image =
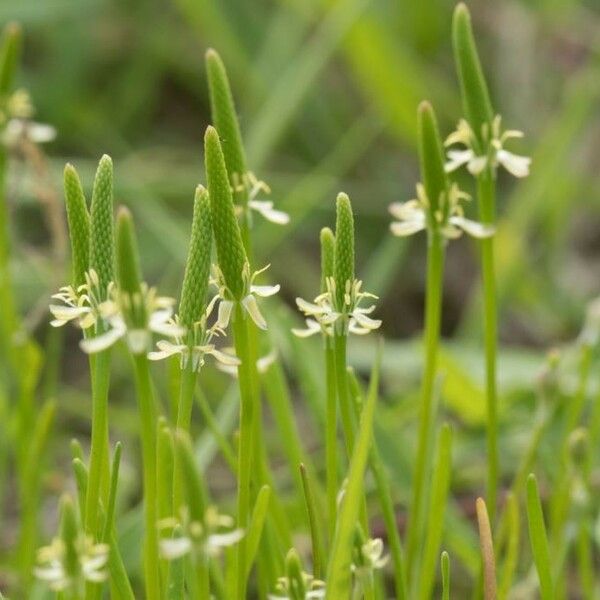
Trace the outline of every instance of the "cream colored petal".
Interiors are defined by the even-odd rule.
[[[275,349],[266,355],[261,357],[257,361],[257,369],[259,373],[266,373],[270,366],[274,364],[277,359],[278,354]]]
[[[496,157],[499,163],[503,165],[507,171],[509,171],[514,176],[520,178],[528,176],[531,162],[531,158],[515,154],[502,149],[497,152]]]
[[[444,166],[444,169],[447,174],[456,170],[473,159],[474,155],[473,150],[451,150],[447,152],[447,157],[448,159]]]
[[[267,220],[276,224],[282,225],[289,224],[290,218],[288,214],[284,212],[273,208],[273,202],[269,201],[261,201],[253,200],[248,203],[249,207],[260,213]]]
[[[240,529],[237,529],[230,532],[210,535],[207,541],[207,550],[210,555],[214,555],[216,553],[222,548],[231,546],[237,544],[244,536],[244,531]]]
[[[358,325],[364,328],[372,330],[379,328],[383,322],[380,320],[372,319],[363,313],[356,311],[355,310],[352,314],[353,319],[358,323]]]
[[[460,228],[470,235],[476,238],[487,238],[493,236],[495,232],[495,227],[491,225],[487,225],[458,216],[454,216],[449,219],[450,224]]]
[[[159,541],[160,552],[162,557],[168,560],[173,560],[184,556],[190,552],[192,548],[192,543],[190,539],[185,537],[163,539]]]
[[[414,219],[416,220],[404,221],[398,221],[390,223],[390,229],[393,235],[400,237],[406,237],[412,235],[425,229],[426,228],[426,224],[424,219]]]
[[[28,122],[26,128],[27,137],[35,143],[47,143],[53,141],[56,137],[57,133],[55,128],[53,126],[46,124],[34,122]]]
[[[217,321],[217,326],[221,329],[225,329],[228,327],[231,317],[232,312],[234,305],[233,301],[223,300],[219,303]]]
[[[258,295],[260,297],[267,297],[272,296],[278,293],[280,289],[280,285],[278,284],[276,285],[264,285],[262,286],[252,285],[250,289],[251,293]]]
[[[267,330],[267,324],[258,307],[258,304],[254,295],[249,293],[245,298],[242,299],[241,303],[244,308],[248,314],[259,328],[263,330]]]
[[[486,167],[488,163],[488,156],[475,156],[468,162],[467,169],[472,175],[476,176],[483,172]]]
[[[304,329],[293,328],[291,331],[297,337],[302,338],[306,338],[321,332],[321,327],[318,322],[313,319],[306,319],[305,322],[307,327]]]
[[[216,349],[214,347],[211,349],[204,352],[213,356],[222,364],[230,366],[238,366],[241,364],[241,360],[236,356],[224,352]]]
[[[321,315],[329,312],[329,308],[323,305],[311,303],[301,298],[297,297],[296,299],[296,303],[299,309],[303,312],[308,315]]]
[[[124,336],[126,332],[126,328],[112,328],[107,332],[96,337],[84,339],[80,341],[80,348],[86,353],[93,354],[107,349],[117,342],[120,338]]]
[[[414,199],[403,203],[397,202],[390,204],[388,208],[391,215],[399,220],[405,220],[412,219],[416,213],[423,214],[423,209],[419,201]]]

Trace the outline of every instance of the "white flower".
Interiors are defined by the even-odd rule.
[[[277,360],[278,354],[275,348],[271,352],[259,358],[256,362],[256,366],[258,373],[262,374],[266,373],[272,364]],[[232,376],[233,377],[237,377],[238,373],[238,368],[241,363],[238,359],[237,364],[228,364],[221,362],[216,365],[219,370]],[[233,352],[233,349],[225,349],[232,352]]]
[[[368,540],[360,546],[360,552],[355,557],[355,559],[351,566],[353,572],[359,577],[363,577],[368,575],[373,571],[383,568],[389,560],[389,555],[383,555],[384,548],[383,541],[379,538],[373,538]]]
[[[320,332],[331,337],[336,332],[342,334],[351,333],[361,335],[367,334],[381,326],[381,320],[372,319],[368,316],[376,309],[374,304],[362,308],[361,303],[366,299],[377,299],[376,295],[361,291],[362,281],[356,279],[352,282],[346,281],[343,306],[336,306],[336,287],[337,283],[333,277],[327,277],[326,282],[326,291],[318,296],[312,303],[300,298],[296,298],[297,307],[306,315],[306,329],[293,329],[292,332],[299,337],[308,337]]]
[[[71,566],[66,564],[66,548],[64,542],[59,538],[55,538],[50,545],[38,549],[38,565],[34,570],[34,575],[49,586],[51,590],[59,592],[71,589],[81,590],[86,581],[93,582],[101,582],[107,579],[108,574],[105,568],[108,561],[109,547],[105,544],[94,544],[90,537],[81,534],[74,544],[77,556],[77,573],[68,573]]]
[[[492,226],[486,225],[465,218],[461,202],[471,200],[469,195],[461,191],[455,183],[451,185],[447,199],[443,193],[439,200],[439,208],[433,216],[433,224],[446,239],[454,239],[460,237],[463,231],[476,238],[484,238],[492,236],[496,229]],[[389,210],[393,217],[398,220],[391,223],[390,228],[394,235],[402,237],[408,236],[426,229],[429,225],[427,216],[430,211],[430,203],[423,185],[420,183],[416,185],[417,198],[403,203],[394,203],[390,205]]]
[[[166,297],[157,296],[155,288],[149,288],[144,282],[139,293],[130,294],[120,290],[115,286],[110,287],[108,299],[100,304],[98,308],[101,317],[108,330],[99,335],[82,340],[80,346],[84,352],[91,354],[105,350],[124,337],[130,350],[134,354],[142,354],[146,353],[150,344],[152,332],[172,338],[182,337],[185,333],[185,329],[172,321],[174,299]]]
[[[1,137],[2,141],[6,146],[11,147],[17,146],[23,139],[38,144],[52,142],[56,136],[56,129],[50,125],[45,124],[18,118],[14,118],[9,120],[5,127]]]
[[[260,194],[265,194],[267,195],[271,193],[270,187],[264,181],[258,180],[253,172],[249,171],[241,176],[235,172],[232,177],[233,182],[232,191],[236,193],[246,192],[248,196],[247,203],[248,208],[258,213],[270,222],[281,225],[289,223],[290,218],[288,214],[282,211],[274,209],[274,203],[271,201],[257,199]],[[238,206],[237,209],[239,213],[243,208]]]
[[[310,574],[303,571],[301,574],[302,580],[305,590],[304,600],[311,600],[325,598],[326,590],[324,581],[316,579]],[[276,593],[267,595],[268,600],[291,600],[298,597],[296,594],[292,595],[292,592],[297,590],[294,585],[287,576],[279,577],[276,584]]]
[[[250,274],[250,267],[247,261],[243,267],[242,276],[244,287],[244,291],[240,303],[243,309],[260,329],[267,330],[267,324],[258,307],[257,297],[268,297],[276,294],[280,289],[279,284],[273,286],[265,285],[255,285],[254,281],[256,277],[268,269],[270,265]],[[229,324],[235,303],[233,296],[227,287],[222,273],[218,266],[213,265],[212,271],[211,283],[216,286],[218,290],[218,294],[221,299],[218,310],[217,325],[219,329],[225,330]]]
[[[65,286],[60,288],[58,293],[52,295],[52,298],[63,302],[63,304],[58,304],[54,303],[50,304],[49,309],[54,318],[50,324],[54,327],[59,327],[64,325],[69,322],[74,321],[84,330],[89,328],[95,325],[100,315],[99,312],[99,280],[96,273],[93,269],[85,274],[86,283],[81,285],[76,289],[71,286]]]
[[[211,328],[207,327],[207,321],[219,297],[215,296],[208,305],[201,320],[193,325],[193,335],[191,343],[183,336],[175,336],[174,343],[167,340],[161,340],[157,342],[158,351],[150,352],[147,357],[151,360],[161,360],[177,354],[180,354],[180,365],[182,370],[186,369],[191,358],[193,370],[197,372],[205,365],[205,356],[210,355],[216,359],[218,365],[234,369],[240,364],[240,360],[232,353],[225,351],[218,350],[212,342],[213,338],[226,333],[215,324]],[[179,326],[179,321],[177,315],[171,321],[174,325]]]
[[[475,135],[467,121],[463,119],[459,121],[456,131],[449,135],[445,142],[446,147],[457,143],[466,146],[465,150],[452,150],[447,151],[448,161],[445,166],[446,172],[451,172],[465,164],[472,175],[477,176],[489,166],[495,170],[500,164],[514,176],[520,178],[528,176],[531,162],[531,158],[512,153],[504,149],[506,140],[523,137],[523,132],[516,130],[501,131],[501,118],[498,114],[494,119],[490,130],[489,124],[484,124],[482,134],[484,145],[483,154],[478,155],[475,151]]]
[[[162,537],[159,542],[159,546],[162,557],[168,560],[175,560],[190,553],[196,559],[203,557],[218,557],[223,548],[237,544],[244,537],[244,531],[240,529],[233,529],[234,522],[231,517],[219,514],[217,509],[211,506],[205,511],[204,522],[192,521],[189,515],[189,510],[185,507],[181,509],[181,519],[171,518],[161,520],[158,524],[159,530],[170,533],[177,528],[180,532],[178,537]]]

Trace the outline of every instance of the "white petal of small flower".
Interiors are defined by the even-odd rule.
[[[322,315],[327,313],[331,310],[329,306],[322,304],[317,304],[308,302],[301,297],[296,298],[296,303],[299,309],[303,312],[308,315]]]
[[[241,300],[241,304],[257,326],[263,330],[267,330],[267,324],[258,307],[258,304],[254,295],[253,294],[249,294]]]
[[[262,201],[252,200],[248,202],[248,206],[259,213],[267,220],[276,224],[283,225],[289,223],[290,219],[288,214],[284,212],[273,208],[274,205],[272,201]]]
[[[369,318],[363,312],[355,310],[351,315],[358,325],[369,330],[373,330],[378,329],[381,325],[383,321]]]
[[[529,170],[531,162],[531,158],[511,153],[503,149],[499,149],[496,155],[497,161],[504,166],[506,170],[510,172],[514,176],[518,178],[528,177],[529,173]]]
[[[470,173],[475,176],[478,175],[484,171],[488,163],[488,156],[475,156],[470,160],[468,161],[467,168]]]
[[[231,317],[232,311],[235,304],[231,301],[227,300],[223,300],[219,303],[217,321],[217,326],[221,329],[225,329],[228,327]]]
[[[63,325],[72,320],[83,317],[91,312],[91,308],[86,306],[77,307],[75,306],[70,306],[54,305],[55,304],[49,306],[49,310],[55,318],[50,324],[54,327],[58,327]]]
[[[445,172],[449,173],[454,171],[461,167],[462,165],[467,164],[475,158],[475,154],[472,150],[466,149],[468,150],[450,150],[446,153],[449,160],[445,163],[444,168]]]
[[[215,349],[217,348],[212,347],[212,348],[204,350],[205,353],[214,356],[221,364],[229,366],[238,366],[241,364],[241,360],[237,356]]]
[[[257,369],[259,373],[266,373],[270,366],[276,362],[278,355],[277,351],[274,349],[266,355],[261,357],[257,361]]]
[[[321,327],[317,321],[313,319],[307,318],[305,321],[307,327],[304,329],[293,328],[292,333],[296,336],[302,338],[306,338],[321,332],[322,331]]]
[[[80,348],[86,353],[91,354],[99,352],[107,349],[113,345],[127,333],[125,324],[121,320],[117,321],[115,318],[115,323],[109,331],[98,336],[91,338],[84,339],[80,341]]]
[[[251,293],[255,294],[260,297],[269,297],[278,293],[280,289],[280,285],[271,285],[273,286],[267,285],[259,286],[255,285],[251,285],[250,290]]]
[[[230,532],[210,535],[207,541],[207,550],[208,554],[213,556],[218,554],[221,548],[228,547],[236,544],[245,536],[244,530],[240,529],[237,529]]]
[[[151,340],[148,331],[144,329],[129,329],[126,336],[127,344],[132,354],[138,355],[146,353]]]
[[[190,539],[186,537],[181,537],[177,538],[167,538],[160,540],[159,544],[160,546],[160,552],[163,557],[168,560],[176,559],[186,555],[192,550],[192,543]]]
[[[29,139],[35,143],[47,143],[52,141],[56,138],[57,132],[53,126],[47,124],[35,122],[28,122],[27,127],[27,135]]]
[[[449,219],[450,224],[458,227],[470,235],[476,238],[487,238],[493,236],[495,232],[495,226],[487,225],[458,216],[454,216]]]
[[[412,220],[417,213],[424,215],[423,209],[419,201],[414,199],[406,202],[395,202],[389,205],[388,210],[392,216],[399,220]]]
[[[154,361],[163,359],[172,356],[176,354],[181,354],[189,348],[185,345],[181,344],[173,344],[165,340],[161,340],[157,342],[158,351],[153,351],[148,353],[148,359]]]
[[[426,228],[426,221],[423,214],[423,218],[419,217],[411,220],[392,222],[390,225],[390,229],[393,234],[400,237],[407,237],[423,230]]]

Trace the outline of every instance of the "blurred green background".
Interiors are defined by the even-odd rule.
[[[272,264],[269,278],[282,284],[282,297],[290,307],[295,296],[312,297],[318,288],[318,230],[333,221],[334,194],[343,189],[351,196],[357,215],[358,269],[368,290],[378,293],[386,338],[385,397],[379,416],[383,454],[397,476],[400,499],[406,494],[412,439],[396,435],[397,428],[414,419],[420,363],[418,339],[422,324],[424,287],[424,236],[400,240],[389,235],[387,204],[412,197],[418,176],[416,149],[416,106],[426,98],[436,107],[444,135],[453,130],[461,112],[450,39],[451,0],[21,0],[0,2],[0,21],[19,20],[25,29],[25,51],[20,83],[29,89],[37,108],[36,119],[56,126],[57,140],[44,148],[48,162],[37,170],[19,160],[13,165],[11,187],[15,279],[26,323],[46,348],[61,348],[60,337],[47,334],[48,296],[67,280],[68,267],[61,184],[63,163],[73,161],[89,190],[96,162],[104,152],[114,157],[116,202],[129,204],[137,221],[146,278],[166,294],[177,295],[185,259],[195,184],[203,182],[202,137],[210,117],[203,55],[208,46],[218,49],[228,67],[252,171],[270,184],[275,205],[291,214],[291,224],[281,227],[256,219],[256,249],[259,262]],[[572,339],[581,329],[586,303],[600,291],[600,63],[600,7],[596,0],[478,0],[469,3],[496,110],[503,115],[505,126],[523,130],[527,136],[513,148],[534,158],[530,178],[520,182],[500,174],[498,247],[503,435],[503,463],[506,469],[519,449],[532,407],[532,384],[548,347]],[[478,261],[475,243],[463,237],[449,246],[445,288],[443,331],[448,344],[441,358],[447,413],[465,428],[457,454],[455,492],[460,499],[461,486],[481,488],[484,472],[471,451],[483,448]],[[58,396],[61,434],[51,464],[63,473],[46,488],[58,492],[69,472],[59,461],[69,454],[63,440],[75,434],[85,439],[89,427],[85,360],[75,345],[79,332],[67,330],[62,364],[56,352],[45,365],[44,393]],[[115,365],[114,438],[126,437],[136,425],[131,397],[119,392],[128,365]],[[281,337],[284,357],[301,361],[302,349],[284,334],[290,318],[285,307],[273,302],[274,335]],[[211,401],[225,430],[234,426],[234,408],[222,409],[223,377],[208,370]],[[308,410],[298,394],[298,412],[309,449],[319,450],[318,405]],[[322,382],[309,361],[293,374],[304,397]],[[371,342],[353,341],[352,359],[360,370],[371,362]],[[466,565],[477,565],[476,542],[457,551]],[[208,436],[200,439],[199,450],[208,464],[216,449]],[[472,181],[464,176],[463,187],[472,189]]]

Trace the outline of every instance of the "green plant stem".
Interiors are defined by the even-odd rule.
[[[189,433],[195,386],[197,377],[197,373],[192,368],[191,359],[186,368],[181,371],[180,382],[180,391],[177,412],[176,425],[177,429]],[[173,509],[176,515],[183,504],[183,487],[181,467],[177,458],[177,453],[175,453],[174,460],[173,487]]]
[[[424,369],[421,393],[420,418],[414,476],[413,493],[407,538],[406,574],[410,577],[418,561],[417,554],[421,545],[423,512],[425,504],[425,495],[426,481],[429,474],[427,469],[428,455],[432,434],[433,415],[432,411],[439,344],[445,248],[443,238],[436,232],[428,236],[424,342]]]
[[[498,449],[497,437],[498,433],[497,414],[497,381],[496,374],[497,352],[497,322],[496,289],[494,250],[494,237],[481,240],[481,254],[484,312],[485,378],[486,382],[487,422],[487,497],[486,504],[491,524],[495,521],[497,502],[498,472]],[[495,180],[493,174],[487,169],[478,178],[477,182],[480,216],[481,223],[488,225],[495,224]]]
[[[334,358],[336,387],[342,424],[348,457],[352,455],[354,444],[354,426],[353,422],[351,400],[348,386],[347,363],[347,335],[343,334],[335,334],[334,339]]]
[[[338,450],[337,431],[337,406],[335,376],[335,352],[332,338],[328,336],[324,340],[325,350],[324,348],[326,373],[326,488],[329,530],[329,539],[331,544],[334,535],[337,510],[338,476],[338,467],[337,454]]]
[[[157,520],[157,467],[156,446],[157,424],[157,409],[149,371],[148,361],[145,355],[136,355],[133,357],[140,418],[140,433],[142,450],[144,499],[144,523],[145,527],[144,552],[145,593],[148,600],[158,600],[161,592],[159,570]]]
[[[234,341],[237,356],[242,361],[238,368],[238,380],[240,391],[240,421],[238,471],[238,500],[237,504],[238,520],[238,527],[246,529],[249,524],[251,497],[250,499],[251,483],[254,417],[254,395],[252,389],[252,360],[248,329],[249,325],[240,303],[236,303],[233,324]],[[245,538],[241,539],[238,545],[236,570],[237,574],[237,596],[239,600],[244,600],[246,596],[247,570],[246,558],[247,554],[247,544]]]
[[[108,489],[109,481],[108,436],[108,398],[110,371],[110,350],[106,350],[90,359],[90,368],[92,375],[92,421],[91,444],[89,464],[89,476],[86,494],[85,525],[86,532],[94,537],[100,534],[102,524],[99,518],[99,503],[104,488]]]

